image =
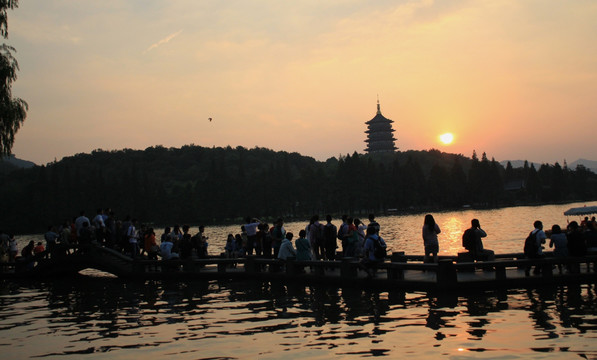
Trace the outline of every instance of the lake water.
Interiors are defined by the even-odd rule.
[[[41,281],[0,281],[0,353],[4,359],[48,358],[53,359],[162,359],[166,358],[199,359],[359,358],[377,356],[389,358],[416,357],[421,358],[442,357],[456,359],[478,358],[497,359],[534,358],[538,359],[597,358],[597,294],[595,284],[497,292],[442,294],[359,289],[248,281],[128,282],[90,272],[82,278]],[[478,218],[489,235],[484,244],[498,252],[519,252],[535,218],[542,220],[547,227],[555,223],[566,225],[564,210],[581,204],[523,207],[484,211],[471,210],[433,214],[441,228],[440,247],[442,254],[454,254],[460,250],[460,236],[472,218]],[[379,217],[382,233],[394,251],[405,251],[410,254],[422,253],[421,228],[424,214],[416,215]],[[220,253],[227,232],[236,232],[237,227],[208,227],[211,254]],[[287,229],[297,233],[306,223],[288,223]],[[19,237],[20,242],[41,239],[39,234]]]

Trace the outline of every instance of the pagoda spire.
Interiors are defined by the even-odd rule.
[[[381,115],[380,107],[379,96],[378,94],[377,96],[377,114]]]

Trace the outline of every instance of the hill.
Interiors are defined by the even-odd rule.
[[[36,166],[36,164],[30,161],[22,160],[17,158],[12,154],[8,157],[0,159],[0,174],[9,173],[15,170],[20,169],[27,169]]]
[[[584,159],[579,159],[567,165],[569,166],[569,167],[574,169],[579,165],[581,165],[595,173],[597,173],[597,161],[588,160]]]

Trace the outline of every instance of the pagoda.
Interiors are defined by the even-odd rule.
[[[393,121],[384,117],[381,113],[379,99],[377,100],[377,112],[374,118],[366,122],[368,128],[365,132],[368,138],[364,141],[367,143],[366,153],[390,152],[397,150],[395,143],[396,140],[393,135],[394,130],[392,126]]]

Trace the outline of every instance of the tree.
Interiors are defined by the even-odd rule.
[[[28,109],[28,104],[23,100],[19,98],[12,98],[11,83],[17,79],[18,64],[12,53],[17,51],[12,47],[5,44],[0,45],[0,158],[10,155],[15,138],[15,135],[26,118],[26,112]],[[18,7],[18,0],[0,0],[0,35],[6,39],[8,37],[7,20],[7,10]]]

